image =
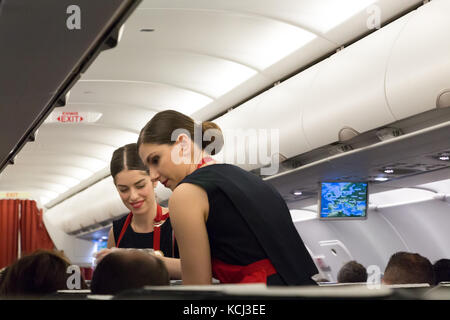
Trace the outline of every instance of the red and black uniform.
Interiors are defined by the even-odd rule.
[[[154,231],[147,233],[135,233],[131,226],[132,213],[130,212],[129,214],[113,222],[113,230],[115,242],[117,248],[132,248],[141,249],[152,248],[163,252],[164,256],[168,257],[179,258],[178,248],[174,237],[169,217],[163,217],[158,223],[165,221],[162,225],[159,226],[160,232],[157,231],[158,227],[154,227]],[[160,213],[156,217],[161,216],[162,209],[159,204],[156,211]]]
[[[285,202],[275,188],[255,175],[236,166],[225,164],[216,164],[202,167],[183,179],[180,183],[190,183],[200,186],[207,192],[209,204],[209,214],[206,224],[210,245],[213,277],[225,283],[265,282],[269,285],[316,285],[310,276],[319,273],[292,221],[290,213]]]

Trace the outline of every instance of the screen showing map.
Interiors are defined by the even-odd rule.
[[[320,203],[320,218],[326,219],[329,218],[366,218],[367,207],[368,201],[367,196],[368,182],[321,182]]]

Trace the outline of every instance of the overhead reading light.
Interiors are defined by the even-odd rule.
[[[374,179],[374,180],[380,182],[384,182],[390,179],[386,177],[377,177],[375,178]]]
[[[384,173],[389,174],[393,174],[394,172],[394,170],[390,168],[385,168],[383,171]]]
[[[301,196],[303,194],[302,191],[298,190],[296,190],[291,193],[296,196]]]
[[[446,153],[442,153],[444,154],[439,155],[438,159],[442,161],[449,161],[450,159],[450,155]]]

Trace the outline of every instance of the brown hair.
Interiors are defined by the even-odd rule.
[[[123,146],[115,150],[113,153],[110,164],[110,171],[113,178],[115,181],[115,176],[119,173],[124,170],[137,170],[144,171],[148,174],[149,172],[148,168],[143,164],[138,154],[137,145],[136,143],[132,143]]]
[[[102,259],[95,269],[93,275],[90,288],[93,294],[116,294],[125,290],[137,289],[147,285],[149,286],[170,285],[169,273],[163,261],[152,255],[135,250],[122,251],[112,252]]]
[[[21,258],[8,267],[5,275],[0,287],[0,295],[8,296],[15,295],[20,295],[25,296],[29,295],[36,296],[54,293],[58,290],[67,289],[67,280],[70,275],[66,272],[70,264],[66,258],[55,252],[46,250],[39,250]]]
[[[209,145],[214,142],[215,148],[209,153],[212,155],[218,154],[223,146],[223,136],[220,127],[215,123],[208,121],[200,123],[196,123],[192,118],[179,112],[172,110],[166,110],[156,114],[143,128],[140,133],[137,144],[139,149],[140,145],[145,143],[166,144],[172,145],[176,142],[172,140],[172,133],[178,129],[183,129],[189,132],[191,138],[195,143],[198,139],[194,139],[196,131],[200,131],[200,125],[201,127],[201,146],[199,145],[203,151]],[[210,142],[205,134],[206,132],[211,129],[215,130]]]
[[[426,258],[416,253],[398,252],[392,255],[386,267],[383,279],[388,284],[404,284],[427,283],[434,286],[435,279],[433,267],[430,261]]]
[[[366,282],[368,277],[368,275],[365,267],[359,263],[355,261],[349,261],[341,268],[338,274],[337,278],[339,283],[351,283]]]

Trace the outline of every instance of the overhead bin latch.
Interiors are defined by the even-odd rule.
[[[344,142],[350,140],[355,137],[359,135],[360,133],[356,130],[350,127],[343,127],[339,132],[338,136],[339,138],[339,142]]]
[[[388,127],[384,128],[377,130],[376,135],[380,140],[381,141],[386,141],[402,135],[403,133],[401,129],[399,128],[391,127]]]
[[[444,90],[438,97],[436,103],[436,107],[439,108],[445,108],[450,107],[450,89],[446,89],[448,90]]]

